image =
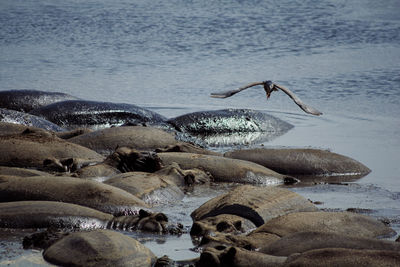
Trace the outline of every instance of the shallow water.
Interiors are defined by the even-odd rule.
[[[43,1],[1,0],[0,5],[0,90],[17,89],[35,89],[49,91],[62,91],[84,99],[130,103],[149,108],[167,117],[172,117],[194,111],[227,108],[251,108],[265,111],[296,126],[287,133],[263,145],[267,146],[318,147],[349,156],[363,163],[373,171],[369,175],[349,185],[327,185],[292,189],[314,201],[323,201],[321,207],[336,209],[358,208],[373,209],[372,216],[387,217],[394,222],[392,226],[399,232],[400,200],[400,167],[399,163],[400,134],[400,0],[388,0],[379,2],[367,0],[309,1],[186,1],[180,0],[164,1],[118,0],[110,2],[102,0],[76,1]],[[211,92],[233,89],[248,83],[262,80],[273,80],[289,88],[307,103],[323,112],[321,117],[306,116],[283,92],[274,92],[267,102],[262,88],[252,88],[227,99],[215,99],[208,97]],[[145,243],[159,255],[168,254],[175,259],[192,257],[194,253],[181,247],[192,245],[187,235],[178,239],[172,238],[162,245],[153,240]],[[189,202],[180,219],[190,226],[190,213],[194,206],[202,204],[207,199],[186,197]]]

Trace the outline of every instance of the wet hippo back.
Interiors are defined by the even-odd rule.
[[[235,144],[241,144],[256,143],[270,140],[285,133],[294,126],[270,115],[258,111],[246,109],[226,109],[224,110],[204,111],[187,114],[171,119],[168,122],[175,127],[178,131],[198,137],[204,140],[205,143],[212,146],[225,146]]]
[[[75,128],[84,127],[94,129],[100,129],[114,126],[129,125],[141,125],[146,124],[150,125],[167,127],[164,117],[152,111],[130,104],[105,102],[101,102],[80,100],[72,100],[55,103],[41,108],[36,109],[31,112],[32,114],[43,117],[59,126],[71,129]]]
[[[3,123],[11,123],[26,126],[31,126],[49,131],[61,132],[65,130],[57,125],[43,118],[33,115],[22,112],[17,111],[8,109],[0,108],[0,122]]]
[[[68,100],[75,100],[79,98],[63,93],[59,92],[49,92],[34,90],[8,90],[6,91],[0,91],[0,108],[12,109],[13,110],[28,112],[34,109],[51,104],[57,102]]]

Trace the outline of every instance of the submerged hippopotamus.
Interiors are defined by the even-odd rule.
[[[82,161],[95,163],[96,162],[101,162],[105,159],[103,156],[90,149],[71,143],[59,138],[48,132],[33,132],[29,130],[21,134],[2,136],[0,136],[0,149],[3,153],[0,153],[0,166],[19,167],[43,169],[54,168],[57,170],[66,171],[64,164],[61,162],[65,159],[79,159]]]
[[[313,212],[301,212],[291,213],[278,217],[272,219],[268,221],[260,227],[256,229],[253,233],[265,232],[275,234],[282,237],[298,232],[315,231],[329,233],[335,233],[350,236],[369,238],[374,238],[386,236],[388,237],[393,236],[396,232],[385,224],[369,216],[347,212],[331,212],[315,211]]]
[[[258,111],[246,109],[224,109],[226,110],[203,111],[187,114],[168,120],[169,123],[174,126],[176,130],[199,138],[205,141],[205,143],[211,146],[224,146],[238,144],[248,144],[270,140],[285,133],[294,126],[270,115]]]
[[[116,231],[104,230],[94,230],[87,232],[77,232],[66,235],[46,249],[43,253],[44,259],[51,263],[62,266],[126,266],[149,267],[153,266],[157,258],[149,249],[136,240],[130,237]]]
[[[0,176],[0,202],[37,200],[48,201],[59,201],[76,204],[92,208],[103,212],[112,214],[116,216],[134,214],[138,213],[139,209],[144,208],[148,208],[147,204],[135,196],[125,191],[115,187],[95,181],[70,177],[48,176],[21,177],[9,176]]]
[[[128,192],[137,197],[141,199],[150,205],[154,205],[166,203],[173,203],[182,199],[183,199],[184,195],[183,191],[175,184],[164,177],[155,173],[137,172],[129,172],[114,176],[103,183],[116,187]]]
[[[223,214],[230,214],[239,216],[248,219],[257,227],[262,225],[267,221],[272,218],[292,212],[305,211],[316,211],[317,209],[311,202],[296,193],[283,188],[273,187],[259,187],[248,185],[244,185],[235,188],[227,193],[214,198],[208,201],[192,212],[191,216],[194,221],[191,234],[197,235],[204,234],[210,227],[209,223],[213,221],[203,219]],[[218,224],[214,226],[218,231]],[[236,223],[230,223],[234,225]],[[229,222],[224,223],[229,224]]]
[[[159,153],[157,154],[164,164],[168,165],[174,162],[178,164],[183,169],[190,169],[197,168],[202,169],[210,173],[215,182],[224,182],[247,183],[256,184],[273,185],[285,183],[290,184],[295,183],[299,180],[289,176],[283,175],[252,162],[211,155],[176,152],[169,152],[167,153]]]
[[[283,174],[291,175],[314,176],[334,176],[333,179],[338,176],[342,176],[346,179],[350,179],[354,176],[357,178],[367,175],[371,170],[361,163],[355,160],[345,156],[325,150],[304,148],[300,149],[292,149],[290,148],[280,149],[255,148],[257,149],[247,149],[231,151],[224,154],[225,157],[251,161]]]
[[[145,150],[152,150],[169,146],[177,145],[178,143],[174,135],[160,129],[152,127],[134,126],[126,126],[122,127],[115,127],[103,129],[84,134],[68,139],[68,141],[77,144],[90,148],[101,154],[109,154],[118,147],[127,147],[142,151]]]
[[[20,125],[27,126],[31,126],[49,131],[60,132],[66,131],[63,128],[43,118],[37,116],[22,112],[0,108],[0,123],[8,123],[4,126],[9,126],[15,128]],[[15,126],[10,125],[8,124],[15,124]]]
[[[114,217],[113,215],[96,210],[91,208],[69,203],[50,201],[17,201],[15,202],[8,202],[0,203],[0,228],[48,228],[50,227],[60,229],[80,229],[84,230],[93,229],[119,229],[127,231],[134,231],[139,230],[160,233],[165,233],[169,231],[168,218],[162,213],[151,213],[140,209],[137,215]]]
[[[259,250],[260,252],[272,255],[281,256],[289,256],[295,253],[302,253],[310,250],[326,248],[336,248],[361,249],[395,251],[400,251],[400,243],[387,240],[381,240],[372,238],[354,237],[356,236],[343,235],[336,233],[332,233],[312,231],[310,232],[299,232],[285,236]]]
[[[170,128],[166,122],[166,118],[154,112],[138,106],[131,104],[104,102],[89,101],[83,100],[69,100],[55,103],[33,110],[30,113],[44,118],[64,128],[71,129],[84,127],[83,128],[99,129],[108,128],[113,126],[130,125],[146,125],[157,126],[166,128]]]
[[[57,102],[69,100],[77,100],[78,98],[65,93],[57,92],[50,92],[35,90],[31,90],[24,89],[20,90],[14,90],[0,91],[0,108],[10,109],[24,112],[28,112],[34,109],[51,104]]]

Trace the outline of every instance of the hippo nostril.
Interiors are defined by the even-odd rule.
[[[216,226],[216,230],[220,232],[222,232],[232,227],[231,226],[231,225],[225,221],[221,221],[223,222],[219,222]]]

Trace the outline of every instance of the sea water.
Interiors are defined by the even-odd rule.
[[[373,209],[376,218],[389,218],[396,231],[400,229],[400,0],[346,0],[326,1],[307,0],[295,1],[171,0],[167,1],[121,0],[110,1],[100,0],[0,0],[0,90],[19,89],[31,89],[65,92],[83,99],[137,104],[170,117],[195,111],[228,108],[249,108],[265,111],[294,125],[293,130],[263,145],[278,147],[311,147],[325,149],[352,157],[371,168],[372,172],[358,181],[344,185],[321,185],[314,187],[292,189],[311,200],[323,202],[321,208],[345,210],[349,208]],[[320,117],[305,114],[282,92],[274,92],[268,101],[261,87],[254,87],[227,99],[214,99],[209,97],[210,93],[238,88],[249,82],[271,80],[289,88],[305,102],[323,112]],[[167,254],[176,259],[198,255],[185,248],[178,253],[156,244],[149,244],[158,256]],[[174,243],[190,246],[188,236]],[[191,207],[202,204],[206,199],[199,198]],[[189,208],[185,218],[190,225]]]

